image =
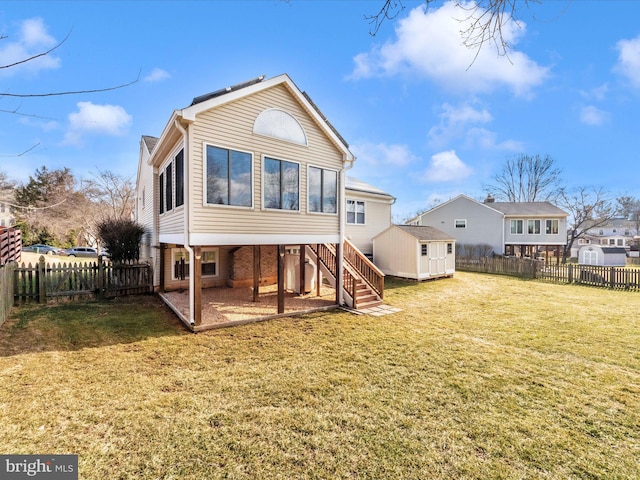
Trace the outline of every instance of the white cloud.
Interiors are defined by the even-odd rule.
[[[597,126],[601,125],[606,122],[609,118],[609,113],[599,109],[594,106],[590,105],[582,108],[580,112],[580,121],[587,125],[593,126]]]
[[[158,68],[154,68],[147,76],[145,76],[143,80],[150,83],[157,82],[170,78],[172,76],[168,72],[162,69]]]
[[[627,78],[635,88],[640,88],[640,36],[635,38],[630,40],[620,40],[616,45],[619,54],[618,57],[618,61],[614,69]]]
[[[42,53],[53,47],[58,43],[56,39],[47,33],[47,29],[42,18],[32,18],[23,21],[20,25],[20,30],[16,40],[12,42],[12,37],[9,37],[0,43],[0,65],[4,66],[8,65],[12,65]],[[60,59],[53,52],[45,56],[39,57],[24,63],[0,70],[0,75],[7,76],[13,75],[23,72],[35,73],[41,70],[54,69],[58,68],[61,64]]]
[[[402,167],[417,161],[417,157],[411,153],[407,145],[390,144],[380,143],[376,144],[372,143],[363,143],[356,145],[352,145],[351,149],[356,157],[356,163],[361,165],[363,164],[371,166]]]
[[[512,47],[507,58],[498,54],[489,41],[479,50],[465,47],[463,33],[470,25],[470,17],[468,9],[473,8],[474,4],[462,1],[460,9],[455,2],[449,1],[440,8],[425,10],[424,6],[415,7],[405,18],[398,21],[394,40],[373,48],[367,53],[360,53],[354,57],[355,67],[349,78],[355,79],[403,74],[414,76],[419,75],[431,79],[447,89],[466,93],[473,92],[488,92],[505,87],[509,88],[517,95],[528,95],[533,88],[541,84],[549,76],[549,69],[539,65],[522,52],[516,51],[514,47],[525,32],[525,23],[508,22],[501,27],[504,40]]]
[[[581,90],[580,93],[583,98],[590,99],[594,99],[600,101],[604,101],[609,91],[609,87],[607,83],[604,83],[603,85],[594,88],[590,90]]]
[[[123,107],[116,105],[97,105],[90,102],[78,102],[78,112],[69,114],[69,130],[65,137],[65,143],[70,144],[78,144],[84,134],[103,134],[117,136],[125,134],[132,121],[132,116],[127,113]]]
[[[487,150],[500,150],[505,151],[520,152],[525,150],[524,145],[521,141],[513,140],[497,141],[497,133],[483,128],[474,127],[469,129],[466,134],[465,141],[465,146],[468,148],[481,148]]]
[[[432,156],[429,167],[424,174],[424,179],[429,182],[444,182],[459,181],[465,179],[473,173],[473,169],[459,159],[454,150],[451,150],[438,153]]]
[[[492,117],[488,110],[484,109],[480,110],[475,108],[467,103],[465,103],[457,107],[453,106],[445,102],[442,106],[442,112],[440,116],[440,124],[431,128],[428,133],[431,143],[437,145],[445,145],[452,140],[463,136],[468,124],[487,123],[491,121]]]

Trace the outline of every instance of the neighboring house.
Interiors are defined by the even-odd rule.
[[[567,241],[566,235],[567,213],[548,202],[496,202],[489,195],[483,203],[462,195],[456,197],[417,216],[405,223],[412,225],[429,225],[441,230],[456,240],[458,249],[458,255],[469,255],[473,252],[483,255],[509,255],[533,257],[544,251],[548,255],[552,253],[559,258]]]
[[[3,189],[0,193],[0,226],[5,227],[12,227],[15,223],[15,218],[13,214],[13,208],[10,203],[13,198],[13,189]]]
[[[623,247],[628,253],[631,249],[631,247],[637,241],[639,233],[635,222],[630,221],[625,218],[614,218],[604,224],[593,227],[586,226],[583,235],[577,239],[576,244],[572,246],[571,253],[571,257],[578,257],[578,252],[584,245],[593,245]]]
[[[622,247],[609,247],[597,245],[590,245],[581,247],[578,254],[578,263],[582,265],[615,266],[626,266],[626,250]]]
[[[311,263],[336,290],[335,304],[357,305],[356,285],[372,279],[359,276],[357,267],[346,266],[350,261],[367,262],[365,256],[345,243],[345,171],[352,166],[355,159],[344,140],[305,94],[286,74],[269,79],[259,78],[195,98],[190,106],[173,112],[159,138],[143,136],[140,146],[135,217],[146,229],[141,248],[141,258],[152,263],[155,275],[154,282],[157,291],[189,289],[189,315],[183,321],[196,330],[202,320],[202,288],[219,286],[253,286],[254,296],[264,284],[278,284],[278,314],[284,313],[284,278],[300,283],[297,291],[308,290],[307,264]],[[285,271],[285,265],[297,265],[297,276]],[[381,279],[376,279],[376,298],[381,298]],[[300,255],[298,262],[284,261],[287,255]]]
[[[374,259],[375,263],[385,274],[419,280],[423,280],[453,275],[455,271],[455,238],[435,228],[428,226],[393,225],[373,238]]]
[[[396,199],[389,194],[356,178],[347,176],[345,185],[346,205],[346,238],[352,243],[363,253],[371,258],[373,254],[373,237],[391,225],[391,208]]]

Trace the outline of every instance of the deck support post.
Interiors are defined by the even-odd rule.
[[[284,313],[284,301],[285,297],[284,293],[285,261],[284,263],[285,252],[285,245],[278,245],[277,254],[277,281],[278,285],[277,300],[277,313],[280,314]]]
[[[306,258],[305,245],[301,243],[300,247],[299,270],[299,295],[305,295],[305,262]]]
[[[165,257],[166,245],[162,242],[159,247],[159,278],[160,283],[159,288],[159,293],[165,293],[165,267],[166,261]]]
[[[194,280],[194,322],[196,326],[201,325],[202,315],[202,250],[201,246],[193,246],[194,256],[194,266],[193,270]]]
[[[260,267],[260,262],[261,250],[259,245],[254,245],[253,248],[253,302],[258,302],[259,298],[259,293]]]

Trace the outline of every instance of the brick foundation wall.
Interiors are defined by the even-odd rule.
[[[231,254],[229,278],[228,284],[232,287],[253,285],[253,246],[243,246]],[[260,246],[260,285],[268,285],[277,283],[277,246],[270,245],[264,246]]]

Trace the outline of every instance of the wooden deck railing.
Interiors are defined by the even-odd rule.
[[[359,273],[361,277],[381,299],[383,299],[384,287],[384,280],[385,274],[380,270],[365,256],[352,244],[349,240],[345,239],[344,246],[344,259]]]

